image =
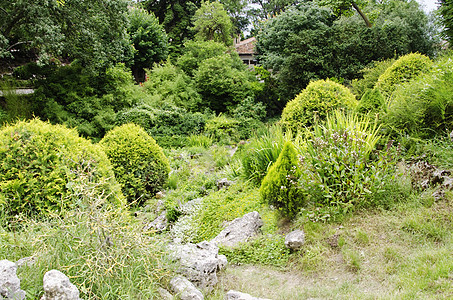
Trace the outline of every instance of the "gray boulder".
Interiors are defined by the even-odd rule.
[[[259,233],[260,229],[263,225],[263,223],[258,212],[254,211],[245,215],[241,218],[237,218],[229,223],[226,228],[219,233],[211,242],[217,245],[222,245],[226,247],[235,247],[240,243],[245,242]]]
[[[227,188],[232,185],[233,182],[229,181],[227,178],[223,178],[221,179],[216,181],[216,185],[218,190],[220,190],[224,188]]]
[[[173,291],[177,295],[179,299],[184,300],[203,300],[204,298],[203,294],[188,280],[185,278],[181,276],[176,276],[170,281],[170,285]]]
[[[301,249],[305,242],[305,236],[304,231],[300,230],[296,230],[291,232],[285,237],[285,246],[290,249],[294,251],[297,251]]]
[[[166,215],[166,211],[163,211],[155,220],[147,225],[143,228],[144,231],[153,230],[158,231],[156,232],[161,232],[166,230],[168,226],[168,221]]]
[[[271,299],[261,298],[257,298],[245,293],[238,292],[238,291],[231,290],[229,291],[228,291],[225,297],[226,300],[269,300]]]
[[[158,292],[160,297],[159,299],[164,300],[173,300],[174,298],[170,293],[170,292],[165,289],[161,288],[158,288]]]
[[[0,299],[8,299],[21,300],[25,299],[25,292],[20,289],[20,280],[17,276],[16,271],[17,273],[17,265],[11,261],[5,260],[0,260]]]
[[[198,287],[206,291],[211,291],[213,286],[218,283],[217,275],[217,271],[225,266],[226,259],[223,255],[219,255],[217,246],[208,242],[202,242],[198,244],[169,245],[170,255],[171,258],[178,261],[180,265],[179,272]]]
[[[46,272],[44,276],[43,281],[44,294],[41,300],[79,300],[79,292],[76,286],[72,284],[67,276],[61,272],[57,270],[51,270]]]

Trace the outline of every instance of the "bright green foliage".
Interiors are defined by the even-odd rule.
[[[358,206],[371,206],[376,204],[371,202],[376,193],[384,192],[383,188],[389,180],[393,179],[394,166],[396,161],[390,156],[389,149],[384,149],[381,153],[373,154],[376,145],[381,138],[378,134],[379,129],[376,125],[372,125],[366,117],[359,117],[353,114],[347,114],[337,111],[328,117],[324,126],[315,125],[313,135],[307,143],[306,149],[302,152],[301,163],[302,175],[299,182],[300,186],[304,188],[308,196],[309,203],[315,206],[326,206],[335,207],[343,213]]]
[[[200,96],[195,89],[192,79],[188,76],[179,68],[175,66],[169,61],[161,65],[155,65],[152,70],[147,71],[148,79],[144,84],[144,86],[148,92],[155,96],[159,96],[161,98],[159,103],[154,103],[160,106],[164,104],[169,105],[173,105],[190,110],[194,110],[199,107],[201,100]]]
[[[241,139],[245,140],[251,137],[253,133],[257,131],[260,127],[264,126],[263,121],[266,115],[266,109],[262,102],[256,102],[253,97],[247,97],[240,102],[234,109],[231,114],[236,119],[240,122],[239,127],[239,134]]]
[[[363,74],[363,78],[358,79],[354,79],[351,83],[351,88],[352,92],[356,95],[357,99],[361,99],[364,93],[374,88],[379,78],[395,61],[395,59],[388,59],[386,60],[373,62],[368,66],[361,70],[360,73]]]
[[[197,90],[203,98],[203,104],[217,112],[224,112],[233,107],[246,97],[252,95],[249,84],[249,80],[251,81],[250,73],[245,70],[239,70],[233,67],[232,66],[232,60],[229,55],[223,55],[204,60],[200,64],[194,78]]]
[[[415,136],[426,137],[450,131],[453,126],[453,68],[452,55],[441,58],[432,67],[429,73],[422,74],[411,81],[396,88],[388,105],[387,114],[384,119],[384,126],[397,133],[409,133]]]
[[[386,96],[390,95],[395,89],[397,85],[402,84],[409,81],[419,75],[425,72],[428,72],[433,62],[427,56],[417,53],[411,53],[401,57],[397,60],[381,75],[380,75],[376,85],[382,92]]]
[[[282,113],[281,124],[287,129],[291,129],[294,133],[302,128],[311,126],[318,121],[325,119],[327,115],[337,109],[353,109],[358,105],[354,95],[350,91],[349,89],[335,82],[328,79],[326,80],[319,80],[311,83],[294,99],[287,104]]]
[[[13,125],[3,127],[0,132],[0,207],[9,217],[22,213],[29,216],[44,215],[62,210],[75,205],[71,196],[73,192],[72,187],[78,178],[77,171],[88,176],[90,181],[97,185],[94,191],[107,194],[110,201],[119,203],[123,198],[119,186],[115,180],[111,165],[102,148],[78,136],[77,132],[60,125],[53,125],[34,119],[28,122],[19,122]]]
[[[214,141],[219,142],[223,144],[230,144],[235,143],[239,141],[239,131],[238,133],[239,122],[238,120],[227,117],[221,113],[220,115],[207,120],[205,127],[205,134],[211,137]]]
[[[128,1],[122,0],[113,0],[85,1],[81,0],[61,1],[55,1],[39,0],[31,2],[27,0],[13,0],[0,2],[0,57],[20,56],[24,51],[35,50],[40,54],[42,61],[54,56],[80,60],[82,64],[90,68],[104,67],[112,63],[124,61],[130,58],[131,49],[126,31],[127,20],[126,16]],[[20,50],[14,52],[10,50]]]
[[[358,105],[357,107],[357,111],[361,113],[377,113],[385,107],[385,99],[378,88],[373,88],[375,89],[370,89],[365,92],[360,100]]]
[[[283,214],[289,217],[294,217],[299,211],[305,203],[305,197],[303,192],[297,185],[298,178],[302,175],[298,165],[299,161],[297,156],[297,152],[291,141],[287,141],[284,145],[282,150],[276,162],[271,167],[261,183],[260,194],[264,202],[277,208],[283,212]]]
[[[132,74],[121,64],[108,69],[104,72],[96,75],[85,73],[83,68],[77,62],[68,66],[60,67],[54,72],[48,75],[47,79],[40,81],[33,97],[37,106],[34,111],[35,114],[54,123],[62,123],[70,127],[75,127],[82,136],[98,139],[102,138],[105,132],[113,128],[115,124],[116,112],[131,106],[147,96],[139,88],[133,84]]]
[[[275,125],[271,127],[266,128],[264,132],[258,131],[248,144],[247,144],[241,149],[239,151],[242,167],[243,174],[245,178],[252,181],[257,184],[261,184],[261,181],[267,173],[272,164],[277,160],[283,148],[283,146],[290,138],[290,134],[285,134],[280,126]]]
[[[125,124],[112,130],[106,134],[100,143],[103,147],[107,155],[112,163],[116,178],[121,185],[124,194],[130,203],[136,201],[140,204],[144,202],[155,195],[167,182],[170,169],[168,160],[163,153],[161,148],[156,144],[155,140],[144,131],[144,129],[134,124]]]
[[[195,38],[200,41],[205,41],[210,40],[223,43],[227,46],[232,45],[232,33],[233,25],[229,16],[220,2],[214,2],[204,1],[199,9],[195,12],[194,21],[194,29],[196,32]]]
[[[144,81],[144,68],[150,68],[155,63],[159,62],[166,59],[168,54],[168,48],[167,35],[155,16],[142,9],[136,8],[130,8],[128,17],[129,23],[127,30],[134,48],[134,58],[132,67],[135,78],[140,81]]]
[[[178,58],[177,62],[177,66],[181,68],[184,72],[190,76],[193,76],[195,72],[198,68],[201,62],[207,59],[228,54],[230,55],[233,62],[233,66],[238,69],[242,67],[243,69],[243,64],[238,55],[234,51],[230,53],[228,48],[224,45],[220,43],[212,41],[199,42],[195,41],[189,41],[184,44],[184,52],[182,56]]]

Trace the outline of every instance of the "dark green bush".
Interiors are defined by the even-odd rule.
[[[75,130],[68,129],[60,125],[53,125],[34,119],[28,122],[19,122],[13,125],[3,127],[0,131],[0,207],[10,216],[22,213],[28,215],[45,215],[69,207],[73,204],[72,189],[77,182],[79,176],[78,171],[88,174],[92,182],[97,184],[96,188],[99,192],[109,194],[108,199],[115,202],[121,202],[123,198],[119,186],[115,180],[110,162],[100,146],[96,145],[78,136]]]
[[[328,114],[332,112],[336,109],[353,109],[358,105],[354,95],[348,90],[350,89],[328,79],[326,80],[320,80],[312,82],[294,99],[289,102],[284,109],[282,114],[281,123],[285,129],[291,130],[294,132],[302,128],[311,126],[319,120],[324,120]]]
[[[254,101],[253,97],[248,97],[243,100],[236,106],[232,112],[232,116],[240,122],[238,128],[240,139],[244,140],[250,138],[253,133],[259,128],[263,126],[263,121],[266,115],[266,109],[263,103]]]
[[[385,96],[389,96],[395,89],[397,85],[407,82],[419,75],[430,70],[432,63],[429,57],[418,53],[411,53],[401,57],[392,64],[384,73],[380,75],[376,85],[383,93]]]
[[[269,204],[281,210],[283,214],[291,218],[297,214],[305,201],[304,193],[297,185],[298,178],[302,175],[298,165],[299,161],[297,156],[297,152],[291,141],[287,141],[283,147],[283,149],[277,160],[268,171],[262,182],[260,189],[260,194],[263,200]]]
[[[148,135],[144,129],[137,125],[133,124],[126,124],[109,131],[100,142],[104,149],[112,164],[115,175],[122,188],[124,194],[130,202],[136,201],[140,204],[152,197],[164,186],[168,179],[170,169],[168,160],[163,153],[162,150],[152,137]]]

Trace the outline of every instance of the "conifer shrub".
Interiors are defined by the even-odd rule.
[[[129,202],[137,201],[140,204],[156,194],[164,185],[167,182],[170,169],[168,160],[160,147],[151,136],[148,135],[144,129],[137,125],[133,124],[125,124],[112,130],[99,142],[104,149],[112,164],[115,175],[122,188],[124,194]]]
[[[111,164],[101,147],[79,136],[75,130],[59,125],[53,125],[36,119],[26,122],[22,121],[3,127],[0,131],[0,207],[9,217],[22,213],[29,216],[46,215],[52,212],[58,212],[73,205],[72,188],[73,183],[77,181],[76,171],[87,173],[93,183],[104,183],[97,185],[97,192],[109,195],[107,199],[115,203],[121,203],[123,198],[120,188],[115,179]]]
[[[297,183],[298,179],[301,175],[301,171],[298,165],[297,151],[291,141],[287,141],[284,145],[282,151],[277,160],[268,171],[262,182],[260,189],[260,194],[264,202],[266,202],[282,211],[283,214],[289,217],[294,217],[298,212],[304,203],[305,198],[302,190],[298,188]]]
[[[396,86],[409,81],[419,75],[425,72],[429,71],[430,67],[432,66],[432,62],[429,57],[418,53],[412,53],[402,56],[391,65],[384,73],[380,75],[376,85],[382,91],[385,96],[388,96],[395,90]]]
[[[365,92],[361,98],[357,107],[357,111],[361,113],[377,113],[382,109],[384,108],[385,104],[385,99],[382,94],[378,88],[373,88],[375,89],[370,89]]]
[[[311,82],[303,91],[287,104],[282,113],[281,123],[285,129],[295,132],[304,127],[310,127],[318,120],[324,120],[329,113],[336,109],[353,109],[358,105],[354,95],[350,91],[349,89],[338,83],[337,83],[328,79]]]

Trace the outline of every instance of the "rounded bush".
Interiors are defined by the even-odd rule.
[[[75,130],[41,121],[36,119],[27,122],[21,121],[15,124],[3,127],[0,131],[0,206],[7,216],[23,213],[29,216],[45,215],[51,212],[57,212],[66,207],[70,207],[80,194],[77,194],[83,179],[87,179],[84,184],[89,184],[88,188],[92,188],[95,193],[90,195],[108,195],[108,199],[113,202],[121,203],[124,198],[121,193],[120,187],[115,180],[110,162],[100,146],[94,145],[89,141],[79,136]]]
[[[418,53],[412,53],[402,56],[397,60],[382,74],[380,76],[376,84],[383,94],[388,96],[390,94],[394,91],[397,85],[410,81],[413,78],[429,70],[432,64],[432,62],[429,57]]]
[[[108,132],[100,142],[104,149],[112,164],[115,175],[122,188],[124,194],[130,203],[136,201],[140,204],[147,200],[160,190],[167,181],[170,169],[168,160],[160,147],[151,136],[149,136],[143,128],[134,124],[125,124]]]
[[[379,89],[375,88],[376,89],[370,89],[365,92],[361,98],[357,107],[357,112],[362,113],[377,113],[384,107],[385,103],[385,99]]]
[[[287,104],[282,113],[281,123],[286,130],[291,130],[296,131],[301,128],[313,125],[318,120],[322,120],[326,118],[327,114],[338,108],[354,109],[357,105],[357,102],[354,95],[350,91],[349,89],[338,83],[337,83],[328,79],[326,80],[320,80],[312,82],[297,96]]]
[[[271,167],[262,182],[260,189],[260,194],[263,200],[269,204],[274,206],[282,211],[286,215],[289,217],[294,217],[298,212],[304,203],[305,199],[303,191],[299,188],[297,183],[301,173],[298,163],[297,151],[291,141],[287,141],[284,146],[276,162]]]

